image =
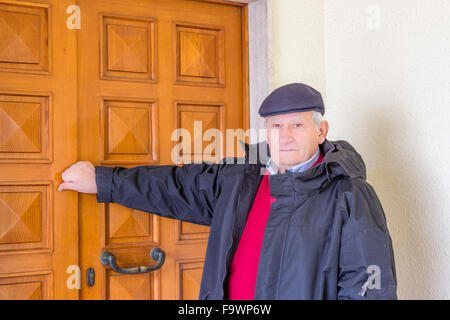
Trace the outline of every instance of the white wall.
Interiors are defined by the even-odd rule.
[[[346,139],[361,153],[367,166],[368,182],[374,186],[385,210],[394,247],[398,281],[398,294],[400,299],[450,299],[450,166],[446,165],[450,157],[450,145],[445,139],[450,133],[447,122],[450,117],[450,0],[273,0],[273,39],[274,88],[289,82],[306,82],[322,92],[326,103],[326,118],[330,123],[329,140]]]
[[[321,92],[325,95],[325,71],[324,30],[324,21],[323,0],[272,0],[272,17],[273,33],[272,37],[273,49],[273,64],[274,70],[273,81],[274,89],[282,85],[293,82],[300,82],[307,83]]]

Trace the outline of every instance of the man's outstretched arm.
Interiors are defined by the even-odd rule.
[[[97,193],[97,202],[113,202],[127,207],[144,211],[166,217],[204,225],[210,225],[219,190],[217,177],[220,165],[198,164],[190,164],[179,167],[170,165],[158,166],[142,166],[131,168],[94,166],[89,162],[83,161],[75,164],[65,171],[62,176],[64,181],[57,190],[71,190],[88,193]]]

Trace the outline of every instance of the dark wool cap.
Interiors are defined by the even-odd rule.
[[[314,110],[318,111],[323,115],[325,111],[322,97],[320,92],[305,84],[297,83],[292,83],[283,86],[275,90],[269,95],[265,99],[262,103],[259,112],[260,116],[264,117],[276,115]]]

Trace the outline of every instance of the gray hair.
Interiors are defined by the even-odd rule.
[[[318,132],[320,129],[320,124],[323,120],[323,116],[319,111],[313,110],[312,116],[315,123],[316,129]],[[265,123],[267,123],[267,117],[265,117]]]
[[[313,110],[313,112],[312,116],[316,126],[316,130],[319,131],[320,127],[320,123],[322,122],[323,117],[321,113],[317,111]]]

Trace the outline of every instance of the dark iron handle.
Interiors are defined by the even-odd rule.
[[[136,267],[132,268],[126,268],[122,269],[117,265],[116,258],[113,254],[108,251],[105,251],[101,254],[100,259],[101,263],[106,266],[110,266],[112,270],[117,273],[126,274],[139,274],[146,273],[157,270],[157,269],[161,268],[164,263],[165,259],[165,252],[159,248],[155,247],[150,251],[150,257],[157,262],[155,265],[149,267],[143,266]]]

